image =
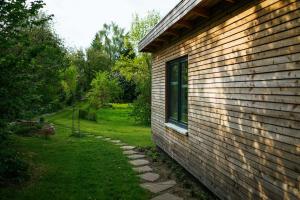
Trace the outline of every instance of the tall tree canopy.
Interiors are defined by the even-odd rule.
[[[0,122],[9,121],[19,118],[29,117],[35,114],[51,109],[59,97],[59,71],[66,66],[66,58],[65,60],[66,51],[61,41],[52,30],[49,22],[51,16],[43,14],[39,14],[44,5],[42,1],[36,0],[29,3],[25,0],[6,0],[0,2],[0,65],[1,69],[0,90]]]
[[[143,18],[141,18],[138,14],[134,14],[133,16],[133,20],[131,24],[131,28],[129,34],[130,41],[134,46],[136,49],[137,50],[138,45],[139,41],[141,41],[143,37],[145,37],[148,32],[158,23],[161,18],[161,17],[158,11],[152,10],[153,11],[148,11],[147,15]]]
[[[137,50],[138,42],[157,24],[160,19],[159,13],[155,11],[150,11],[146,17],[141,18],[136,14],[134,15],[133,20],[129,34],[129,40],[133,45],[136,51],[137,56],[134,58],[122,57],[116,62],[114,66],[114,70],[117,71],[129,81],[133,81],[136,86],[136,92],[138,95],[136,100],[133,105],[134,105],[133,114],[136,118],[136,120],[146,124],[150,124],[151,112],[151,58],[149,54],[142,53],[138,53]]]

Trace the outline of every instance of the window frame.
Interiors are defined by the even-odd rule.
[[[174,124],[182,128],[187,129],[188,123],[189,122],[183,122],[182,119],[183,112],[182,111],[182,88],[183,82],[182,75],[182,71],[184,63],[185,63],[187,68],[188,68],[188,56],[183,56],[167,62],[166,65],[166,109],[166,122]],[[177,108],[178,112],[177,113],[177,120],[172,119],[170,110],[171,112],[170,105],[171,107],[170,94],[170,88],[171,72],[171,68],[174,64],[178,64],[178,69],[179,67],[177,74],[178,82],[177,91],[178,89],[177,100],[178,103]],[[188,108],[188,99],[187,97],[186,105]],[[187,77],[188,79],[188,75],[187,73]]]

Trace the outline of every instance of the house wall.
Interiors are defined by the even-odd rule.
[[[300,199],[300,61],[300,1],[286,0],[266,0],[264,1],[252,1],[246,5],[239,5],[207,20],[206,24],[195,33],[153,54],[152,85],[152,130],[155,143],[183,166],[222,199]],[[181,135],[163,125],[166,121],[165,91],[166,62],[184,55],[188,55],[189,70],[188,113],[188,136]]]

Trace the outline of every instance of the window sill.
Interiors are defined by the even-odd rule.
[[[165,123],[165,126],[168,128],[172,129],[177,132],[183,135],[187,136],[188,134],[188,133],[187,129],[183,128],[171,123]]]

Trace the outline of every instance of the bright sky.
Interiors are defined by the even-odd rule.
[[[59,36],[64,40],[67,47],[86,48],[89,46],[96,32],[101,29],[103,24],[113,21],[127,30],[129,30],[132,19],[132,14],[137,13],[141,16],[145,16],[147,11],[155,9],[161,13],[162,17],[168,13],[180,0],[43,0],[46,4],[46,10],[48,14],[54,14],[54,27]]]

